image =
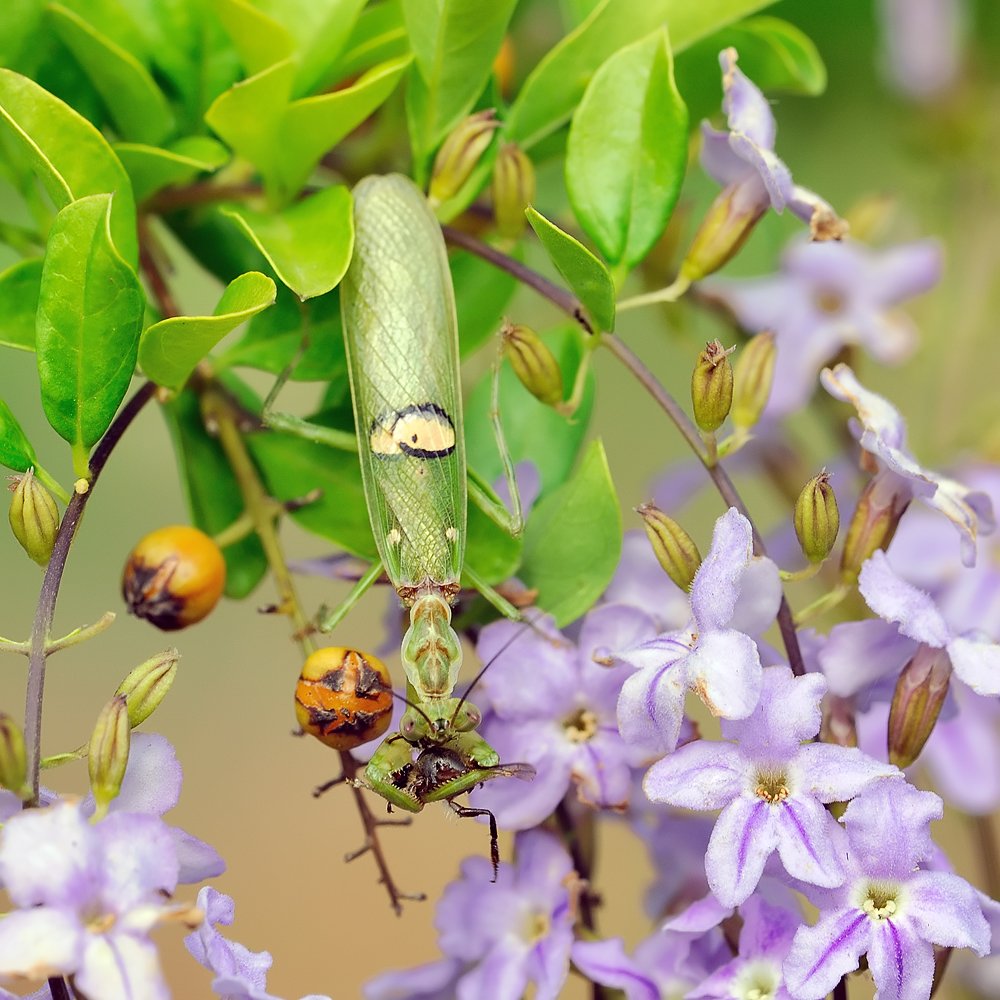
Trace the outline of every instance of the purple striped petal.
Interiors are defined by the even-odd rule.
[[[752,555],[752,531],[749,521],[734,508],[730,508],[715,524],[711,548],[698,571],[691,586],[691,606],[699,633],[726,628],[731,621],[740,590],[740,581]]]
[[[758,884],[768,858],[778,844],[777,829],[770,805],[759,798],[742,797],[734,801],[722,811],[713,830],[706,856],[706,873],[710,887],[721,903],[730,906],[738,906],[750,896]]]
[[[585,976],[595,983],[623,991],[627,1000],[659,1000],[660,992],[654,980],[637,967],[636,963],[625,951],[622,939],[615,938],[599,941],[579,941],[574,944],[572,951],[573,962]]]
[[[906,891],[906,916],[921,938],[940,947],[953,947],[970,948],[982,957],[990,953],[990,927],[983,913],[975,890],[963,879],[956,875],[944,872],[918,871],[909,881]]]
[[[747,766],[735,746],[725,743],[700,740],[684,746],[651,766],[643,781],[643,787],[649,800],[667,803],[677,807],[698,810],[721,809],[739,795],[747,780]]]
[[[749,636],[734,630],[713,631],[701,636],[693,652],[686,662],[688,682],[713,714],[726,719],[742,719],[748,717],[758,705],[762,686],[762,668],[757,646]]]
[[[951,638],[951,633],[933,599],[928,594],[903,580],[892,570],[884,551],[877,551],[861,568],[858,584],[861,593],[869,607],[881,618],[896,623],[903,634],[918,641],[937,648],[944,648]]]
[[[687,683],[685,659],[654,668],[641,670],[626,680],[622,687],[617,706],[618,725],[622,738],[628,743],[654,754],[664,754],[673,751],[679,738]]]
[[[832,832],[836,827],[836,822],[823,806],[815,799],[800,797],[789,797],[777,809],[776,824],[778,835],[777,849],[785,870],[794,877],[825,888],[832,888],[843,884],[845,874]]]
[[[876,780],[903,776],[894,766],[876,760],[857,748],[843,747],[821,743],[812,743],[801,746],[796,757],[797,783],[801,784],[800,793],[813,796],[823,803],[849,801]]]
[[[910,931],[902,921],[886,920],[875,927],[868,953],[868,963],[878,991],[879,1000],[929,1000],[934,971],[933,947]]]
[[[872,937],[872,923],[864,913],[853,907],[823,914],[813,927],[799,927],[783,967],[786,986],[796,1000],[822,1000],[829,994],[844,975],[858,967],[861,954],[867,951]]]

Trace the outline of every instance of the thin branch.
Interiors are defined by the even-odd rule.
[[[996,835],[992,819],[990,815],[970,817],[970,821],[974,829],[978,843],[980,863],[985,881],[987,894],[995,899],[1000,898],[1000,854],[998,850]]]
[[[41,747],[41,724],[47,646],[62,577],[70,548],[85,507],[100,475],[112,452],[127,428],[154,394],[155,386],[147,381],[125,404],[95,448],[89,463],[90,479],[85,492],[74,492],[60,523],[52,554],[46,568],[31,630],[28,677],[27,681],[24,735],[28,762],[28,777],[33,793],[26,806],[36,805],[38,800]]]
[[[709,462],[696,429],[680,406],[627,345],[612,334],[603,333],[600,340],[629,370],[663,410],[702,463],[724,501],[746,517],[752,528],[754,551],[758,556],[767,555],[762,539],[732,480],[721,466]],[[588,332],[594,332],[583,319],[580,303],[563,289],[556,286],[520,262],[467,234],[443,227],[447,241],[473,253],[526,284],[583,325]],[[777,619],[791,669],[795,675],[805,674],[805,667],[794,624],[792,613],[786,598],[782,593]]]
[[[140,234],[139,265],[148,282],[150,290],[163,318],[177,317],[180,313],[165,276],[156,258],[158,245],[150,230],[148,219],[140,217],[138,225]]]
[[[846,976],[841,978],[841,979],[834,988],[832,995],[832,1000],[847,1000],[848,994]]]
[[[155,214],[163,214],[187,207],[224,201],[244,201],[249,198],[264,195],[264,190],[260,184],[251,182],[243,183],[223,184],[207,181],[178,188],[168,188],[149,199],[144,205],[145,210]]]

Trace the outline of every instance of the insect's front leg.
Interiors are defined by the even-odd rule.
[[[412,768],[413,746],[397,733],[389,736],[381,743],[364,770],[363,777],[364,783],[372,790],[387,800],[390,804],[414,813],[422,810],[424,803],[413,794],[409,788],[407,779]]]
[[[476,731],[470,731],[455,735],[448,743],[448,747],[455,751],[478,768],[491,768],[500,764],[500,757],[496,750]],[[469,789],[486,778],[481,777],[468,785]]]

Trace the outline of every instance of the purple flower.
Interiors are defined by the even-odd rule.
[[[789,170],[774,152],[776,124],[767,101],[761,92],[736,66],[738,54],[731,46],[720,53],[719,59],[723,74],[723,110],[727,118],[728,132],[715,130],[706,122],[702,124],[701,163],[706,172],[722,185],[734,191],[734,199],[746,215],[761,214],[769,205],[780,213],[787,207],[809,225],[814,239],[840,239],[846,231],[846,225],[828,204],[812,192],[794,185]]]
[[[692,582],[690,598],[691,616],[686,629],[666,633],[632,647],[617,647],[614,657],[638,669],[623,684],[618,703],[618,725],[624,740],[652,754],[669,753],[677,746],[686,691],[691,686],[715,715],[725,718],[747,718],[757,705],[761,686],[761,664],[757,646],[750,636],[732,626],[746,571],[752,563],[752,526],[734,507],[716,521],[712,546]],[[775,568],[771,565],[773,599],[756,605],[757,622],[742,622],[743,627],[759,633],[774,616],[781,596]]]
[[[187,905],[164,903],[176,886],[179,869],[175,843],[168,826],[155,816],[115,811],[96,824],[89,823],[79,804],[63,802],[44,809],[28,810],[8,820],[0,834],[0,876],[16,909],[0,920],[0,979],[36,979],[56,975],[72,975],[81,993],[94,997],[140,996],[154,998],[169,997],[149,931],[163,921],[197,922],[198,912]]]
[[[957,677],[979,694],[985,696],[1000,696],[1000,645],[990,641],[977,630],[964,635],[950,628],[931,596],[894,574],[884,551],[878,551],[863,565],[859,578],[859,589],[869,607],[884,620],[897,624],[902,634],[926,646],[945,650]]]
[[[828,994],[844,974],[858,967],[860,956],[865,953],[881,1000],[926,1000],[930,995],[934,969],[933,946],[971,948],[982,956],[990,951],[990,930],[974,888],[954,874],[917,868],[935,854],[927,829],[930,821],[942,816],[942,802],[934,793],[922,792],[903,782],[879,782],[852,801],[843,817],[846,831],[842,857],[848,876],[842,887],[812,897],[820,911],[816,925],[797,930],[784,969],[786,984],[794,1000],[819,1000]]]
[[[230,941],[221,935],[215,925],[232,925],[235,909],[232,898],[206,885],[199,891],[197,903],[205,915],[201,925],[184,939],[185,947],[198,962],[215,974],[211,989],[215,994],[228,1000],[277,1000],[266,992],[266,975],[272,963],[272,956],[267,952],[253,952],[236,942]],[[330,1000],[326,997],[311,995],[302,1000]]]
[[[496,885],[490,887],[491,865],[484,857],[472,857],[462,862],[460,878],[445,889],[436,914],[440,948],[447,959],[415,969],[383,974],[366,986],[365,995],[369,1000],[410,997],[455,997],[466,1000],[488,997],[498,1000],[518,1000],[531,982],[536,1000],[547,1000],[558,997],[567,976],[573,936],[573,865],[567,853],[554,837],[540,831],[528,831],[515,837],[515,864],[502,863]]]
[[[941,252],[933,240],[909,244],[878,252],[856,242],[805,242],[797,239],[784,254],[779,275],[756,278],[707,280],[701,287],[732,310],[741,326],[753,332],[773,331],[777,352],[772,392],[766,414],[778,418],[801,408],[813,394],[820,369],[846,345],[862,345],[881,363],[898,363],[908,355],[916,337],[912,323],[900,313],[889,313],[890,308],[931,288],[941,273]]]
[[[882,24],[883,61],[888,78],[900,92],[917,100],[927,100],[938,96],[954,83],[960,71],[969,16],[967,0],[880,0],[877,6]]]
[[[633,765],[641,763],[641,756],[621,739],[615,719],[615,703],[629,671],[625,665],[610,665],[610,650],[655,633],[653,622],[640,610],[620,605],[602,605],[586,616],[581,627],[577,646],[560,634],[547,618],[534,621],[532,629],[504,620],[483,629],[476,649],[483,663],[493,661],[476,694],[476,701],[484,710],[483,734],[505,762],[523,761],[534,765],[538,775],[529,783],[498,780],[489,782],[472,794],[473,805],[492,809],[501,825],[518,830],[534,826],[550,815],[575,781],[581,799],[600,808],[623,808],[629,797]],[[521,636],[506,649],[513,636]]]
[[[907,448],[905,423],[897,410],[885,399],[861,386],[851,368],[843,363],[824,370],[820,375],[823,386],[835,398],[851,403],[857,409],[859,425],[854,428],[861,447],[880,461],[879,475],[885,479],[887,488],[902,498],[905,503],[915,495],[945,515],[960,532],[963,562],[969,567],[975,564],[977,531],[989,534],[995,527],[992,506],[988,497],[984,493],[968,490],[959,483],[921,468]]]
[[[798,880],[826,887],[841,885],[844,875],[834,840],[836,824],[823,804],[850,799],[878,779],[900,774],[896,768],[871,759],[857,749],[819,743],[802,743],[819,733],[821,717],[819,704],[826,687],[823,677],[814,674],[795,678],[787,667],[770,667],[764,671],[763,689],[757,709],[744,721],[723,723],[723,734],[734,742],[693,741],[651,767],[643,784],[649,799],[688,809],[722,809],[709,842],[705,863],[710,888],[723,905],[734,906],[746,900],[758,885],[768,858],[776,850],[786,871]]]

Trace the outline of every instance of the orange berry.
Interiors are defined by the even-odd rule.
[[[130,613],[147,620],[162,630],[169,631],[180,629],[204,619],[217,604],[225,584],[225,563],[220,549],[210,537],[194,527],[179,525],[159,529],[145,536],[134,548],[127,559],[122,580],[122,593]]]

